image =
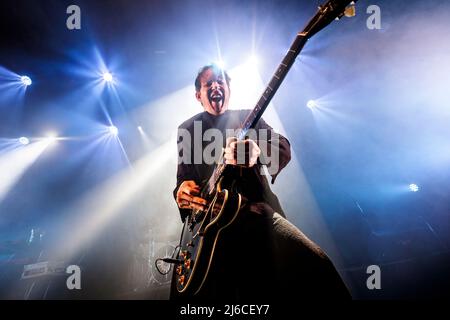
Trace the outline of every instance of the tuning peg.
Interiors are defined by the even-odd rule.
[[[344,15],[347,17],[354,17],[356,15],[356,11],[355,2],[353,1],[349,4],[350,5],[346,7],[344,11]]]

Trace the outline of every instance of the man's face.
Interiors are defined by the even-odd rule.
[[[200,85],[201,83],[200,91],[196,92],[196,96],[197,100],[201,103],[205,111],[213,115],[218,115],[224,113],[228,107],[228,103],[230,95],[230,91],[224,75],[220,72],[216,73],[210,68],[205,71],[202,75],[200,79]]]

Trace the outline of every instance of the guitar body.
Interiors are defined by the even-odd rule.
[[[193,212],[190,216],[186,218],[181,239],[180,250],[177,259],[181,262],[175,266],[174,273],[175,286],[178,292],[184,295],[195,295],[200,291],[208,276],[214,257],[217,244],[220,240],[221,233],[237,219],[242,203],[242,198],[240,194],[222,188],[223,178],[219,182],[215,192],[211,193],[208,210],[205,212]]]

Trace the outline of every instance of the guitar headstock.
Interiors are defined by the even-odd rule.
[[[324,28],[334,20],[340,18],[345,15],[354,16],[354,5],[357,0],[330,0],[323,5],[319,6],[317,13],[315,15],[303,30],[302,34],[308,38],[311,37]]]

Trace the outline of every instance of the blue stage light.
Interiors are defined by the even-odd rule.
[[[307,107],[311,109],[315,108],[316,106],[317,108],[317,103],[313,100],[309,100],[307,103]]]
[[[23,85],[28,86],[32,84],[32,81],[30,77],[26,76],[21,76],[20,79]]]
[[[109,82],[113,82],[113,75],[109,72],[104,72],[102,76],[104,81]]]
[[[20,136],[19,141],[22,145],[28,145],[29,143],[29,139],[26,137],[21,137]]]
[[[118,134],[118,128],[114,126],[110,126],[108,129],[111,134],[115,136],[119,135]]]
[[[45,137],[45,141],[49,144],[52,144],[56,142],[58,138],[56,133],[52,132],[51,132],[49,134],[48,132],[46,139]]]

